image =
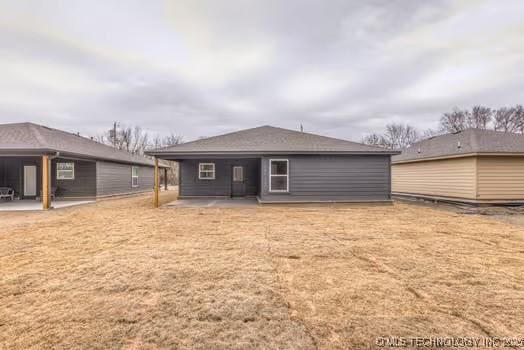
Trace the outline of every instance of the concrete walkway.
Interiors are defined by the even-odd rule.
[[[35,211],[42,210],[42,203],[37,200],[18,200],[10,201],[2,200],[0,203],[0,211]],[[58,200],[56,201],[52,201],[51,206],[54,209],[69,207],[91,203],[95,201],[64,201]]]
[[[238,199],[183,199],[172,202],[165,205],[167,207],[194,208],[204,208],[208,207],[219,208],[236,208],[240,207],[244,208],[249,207],[257,207],[258,205],[256,198],[240,198]]]

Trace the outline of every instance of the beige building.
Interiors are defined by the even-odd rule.
[[[480,204],[508,204],[520,202],[524,203],[524,135],[511,133],[506,133],[488,130],[470,129],[461,132],[433,137],[419,142],[403,150],[401,154],[392,158],[392,191],[394,195],[455,201]]]

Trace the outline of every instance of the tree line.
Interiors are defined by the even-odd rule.
[[[408,146],[422,139],[441,134],[459,132],[471,128],[496,130],[497,131],[519,133],[524,134],[524,108],[521,104],[513,107],[503,107],[495,109],[478,105],[473,107],[469,110],[454,108],[451,112],[445,113],[441,116],[437,130],[427,129],[422,132],[409,124],[397,123],[392,123],[387,125],[385,130],[382,134],[374,133],[367,135],[363,138],[362,142],[366,144],[379,146],[389,149],[400,149]]]
[[[101,134],[96,137],[96,140],[101,143],[111,146],[120,150],[124,150],[132,154],[144,155],[144,153],[148,150],[180,144],[183,140],[182,136],[172,133],[169,135],[162,137],[158,134],[151,138],[148,132],[144,130],[139,126],[125,126],[115,121],[112,128]]]
[[[170,146],[180,144],[183,140],[182,136],[172,133],[169,135],[162,137],[158,134],[153,137],[139,126],[126,126],[119,123],[115,122],[111,128],[96,137],[96,141],[133,154],[140,155],[144,155],[147,150]],[[178,164],[175,162],[169,162],[169,170],[167,174],[169,184],[174,185],[178,184]],[[160,171],[160,181],[164,182],[164,173]]]

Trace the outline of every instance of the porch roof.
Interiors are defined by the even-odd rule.
[[[35,155],[53,153],[59,153],[63,156],[103,160],[126,163],[154,166],[153,160],[108,146],[87,138],[78,135],[32,123],[13,123],[11,124],[0,124],[0,155]]]

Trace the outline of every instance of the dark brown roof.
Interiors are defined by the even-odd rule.
[[[311,154],[319,153],[336,154],[357,154],[361,153],[384,154],[399,154],[379,147],[370,146],[345,140],[269,126],[262,126],[256,128],[248,129],[222,135],[207,138],[159,149],[151,151],[146,153],[161,156],[167,156],[203,154],[280,154],[291,153],[298,154],[302,153]]]
[[[480,153],[524,153],[524,135],[490,130],[472,129],[468,129],[461,132],[441,135],[429,138],[418,142],[407,148],[403,149],[401,154],[392,158],[393,162],[411,161],[429,158],[435,158],[456,156]]]
[[[0,124],[0,153],[40,152],[59,152],[64,155],[135,164],[150,165],[154,164],[152,160],[142,156],[136,155],[111,147],[81,136],[63,131],[32,123],[15,123],[11,124]]]

